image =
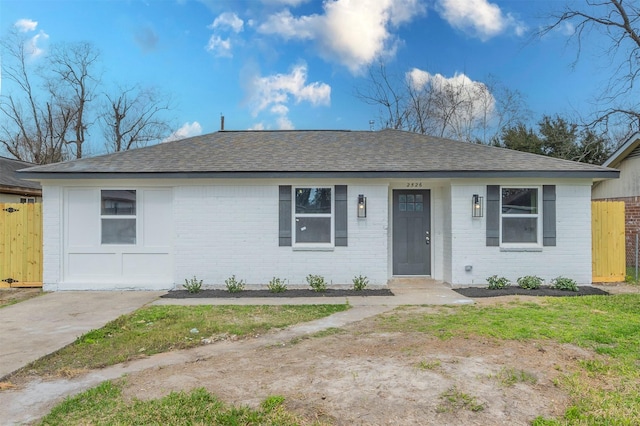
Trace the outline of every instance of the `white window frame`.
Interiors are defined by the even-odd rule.
[[[292,185],[292,247],[297,248],[325,248],[334,247],[335,241],[335,186],[331,185],[318,185],[311,184],[307,185]],[[331,189],[331,213],[296,213],[296,190],[305,188]],[[326,218],[330,218],[330,242],[311,242],[297,243],[297,217],[314,218],[312,217]]]
[[[100,246],[126,246],[131,247],[140,245],[139,230],[139,220],[138,215],[140,212],[140,191],[136,188],[101,188],[99,193],[100,195],[99,199],[100,227]],[[102,214],[102,191],[135,191],[135,214],[131,215],[124,215]],[[125,243],[121,242],[113,243],[107,243],[103,242],[103,219],[114,220],[135,219],[135,243]]]
[[[32,204],[36,202],[36,201],[35,197],[21,197],[20,199],[20,203],[23,204]]]
[[[499,192],[500,200],[499,212],[500,214],[499,224],[500,230],[500,247],[509,248],[542,248],[543,244],[542,223],[542,186],[520,185],[502,185]],[[502,193],[503,189],[537,189],[537,213],[533,214],[519,214],[503,213],[503,200]],[[510,218],[536,218],[536,242],[503,242],[503,217]]]

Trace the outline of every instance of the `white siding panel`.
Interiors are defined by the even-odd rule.
[[[94,247],[99,243],[100,221],[100,206],[99,195],[95,189],[77,188],[72,189],[68,189],[66,194],[67,202],[66,219],[67,217],[67,240],[66,242],[68,247]]]
[[[109,279],[121,275],[121,269],[119,265],[119,256],[115,253],[70,253],[68,256],[68,272],[69,276],[78,279],[84,279],[90,277],[99,277],[103,279]]]

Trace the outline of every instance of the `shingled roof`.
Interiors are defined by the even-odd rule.
[[[369,131],[354,131],[295,130],[291,131],[224,131],[128,151],[26,169],[22,172],[25,177],[37,179],[65,178],[156,177],[264,177],[305,176],[402,177],[470,177],[479,176],[492,177],[515,176],[605,178],[618,177],[619,172],[609,168],[547,157],[506,149],[461,142],[395,130]]]
[[[21,179],[16,175],[16,171],[34,165],[30,163],[4,157],[0,157],[0,192],[7,193],[18,194],[39,195],[41,191],[41,186],[39,183]]]

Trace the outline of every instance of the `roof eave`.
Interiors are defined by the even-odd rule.
[[[623,160],[640,144],[640,133],[635,133],[624,142],[603,164],[604,167],[614,167],[618,165]]]
[[[65,179],[182,179],[205,178],[253,179],[258,178],[266,179],[293,178],[403,178],[411,179],[425,178],[566,178],[609,179],[619,178],[619,170],[609,169],[601,170],[516,170],[512,171],[492,170],[481,171],[477,170],[470,170],[454,171],[450,170],[440,171],[258,171],[236,172],[125,172],[121,173],[113,172],[19,172],[21,178],[35,181]]]

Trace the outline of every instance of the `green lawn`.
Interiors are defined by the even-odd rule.
[[[276,396],[265,399],[259,409],[228,406],[210,394],[204,389],[195,389],[189,393],[174,392],[160,399],[145,401],[137,400],[127,401],[122,397],[121,384],[107,381],[96,387],[65,401],[57,406],[41,421],[41,425],[85,425],[89,424],[102,425],[265,425],[282,426],[306,424],[302,419],[286,411],[283,405],[284,398]]]
[[[271,329],[283,328],[290,325],[320,318],[348,309],[348,305],[270,306],[204,306],[150,306],[120,317],[101,328],[90,332],[80,337],[72,344],[23,368],[18,374],[35,374],[39,375],[64,374],[77,370],[99,368],[127,361],[143,355],[151,355],[172,350],[189,348],[200,345],[203,338],[215,340],[235,336],[239,338],[264,333]]]

